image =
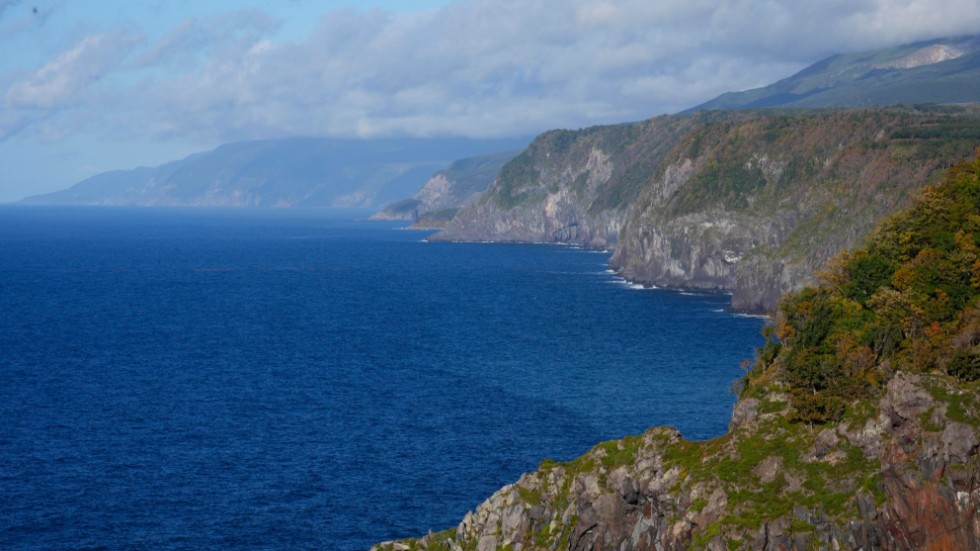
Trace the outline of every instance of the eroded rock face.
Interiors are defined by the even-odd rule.
[[[598,248],[612,247],[615,243],[625,216],[625,208],[598,212],[589,209],[599,190],[608,184],[613,174],[613,166],[609,154],[598,147],[583,142],[575,149],[553,157],[548,151],[535,170],[535,180],[529,185],[525,182],[515,182],[509,193],[535,195],[532,201],[518,201],[502,209],[491,194],[458,214],[442,233],[431,239],[439,240],[545,242],[576,243]]]
[[[864,417],[855,416],[819,429],[787,423],[780,393],[741,401],[729,435],[708,442],[686,442],[674,429],[658,428],[636,437],[601,444],[579,459],[564,464],[547,463],[497,492],[463,519],[453,531],[406,542],[380,544],[376,549],[397,549],[396,545],[413,545],[420,549],[605,550],[692,549],[980,549],[980,463],[978,459],[980,396],[941,376],[921,376],[898,373]]]

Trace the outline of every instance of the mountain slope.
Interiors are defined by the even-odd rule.
[[[980,288],[980,157],[954,166],[939,185],[924,191],[911,209],[889,220],[865,247],[835,260],[821,285],[786,297],[752,370],[745,376],[728,435],[704,442],[686,442],[676,430],[656,427],[641,435],[599,444],[580,458],[562,464],[545,459],[538,470],[503,488],[466,515],[457,527],[417,539],[379,544],[375,550],[607,549],[630,550],[663,549],[980,549]]]
[[[939,39],[871,52],[836,55],[821,61],[792,76],[765,87],[748,91],[727,93],[687,111],[718,109],[745,109],[779,107],[805,108],[826,107],[855,107],[875,105],[932,103],[939,104],[980,102],[980,36]]]
[[[62,191],[26,198],[23,203],[40,204],[134,205],[147,206],[312,206],[373,208],[415,193],[429,177],[455,159],[513,149],[527,142],[523,140],[416,139],[353,140],[317,138],[293,138],[225,144],[215,149],[156,167],[102,173]]]

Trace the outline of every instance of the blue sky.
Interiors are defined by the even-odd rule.
[[[299,135],[365,137],[398,135],[502,137],[640,119],[689,107],[723,92],[767,85],[833,53],[865,50],[931,38],[978,32],[980,19],[975,0],[708,0],[471,0],[361,2],[288,0],[236,1],[0,0],[0,167],[0,202],[61,189],[98,172],[158,164],[231,141]]]

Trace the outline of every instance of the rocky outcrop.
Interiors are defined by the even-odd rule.
[[[572,193],[562,190],[548,197],[543,205],[520,205],[504,212],[486,202],[464,209],[465,215],[457,214],[447,225],[445,231],[429,239],[435,240],[552,243],[579,243],[596,248],[606,248],[614,245],[624,222],[624,213],[615,211],[593,216],[583,209]],[[488,235],[486,228],[493,228]]]
[[[915,190],[936,180],[942,169],[971,154],[980,137],[980,108],[929,109],[877,108],[847,111],[706,113],[659,117],[641,123],[545,133],[505,167],[481,199],[460,210],[436,240],[558,242],[616,249],[610,263],[627,279],[656,286],[732,290],[732,307],[739,311],[768,312],[782,293],[806,285],[831,256],[860,243],[880,219],[908,205]]]
[[[894,376],[877,402],[852,404],[842,422],[820,428],[786,422],[789,398],[776,387],[739,401],[729,435],[706,442],[686,442],[675,429],[655,428],[642,435],[600,444],[579,459],[566,463],[543,462],[540,469],[503,488],[468,514],[455,529],[414,540],[381,544],[374,549],[578,550],[593,549],[639,550],[644,549],[980,549],[980,392],[943,376],[898,374]]]

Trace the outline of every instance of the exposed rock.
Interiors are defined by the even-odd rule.
[[[759,414],[760,401],[756,398],[750,397],[739,401],[735,405],[729,427],[730,431],[746,425],[757,418]]]
[[[769,456],[753,469],[753,474],[758,477],[763,484],[768,484],[774,481],[779,473],[783,465],[783,459],[778,456]]]

